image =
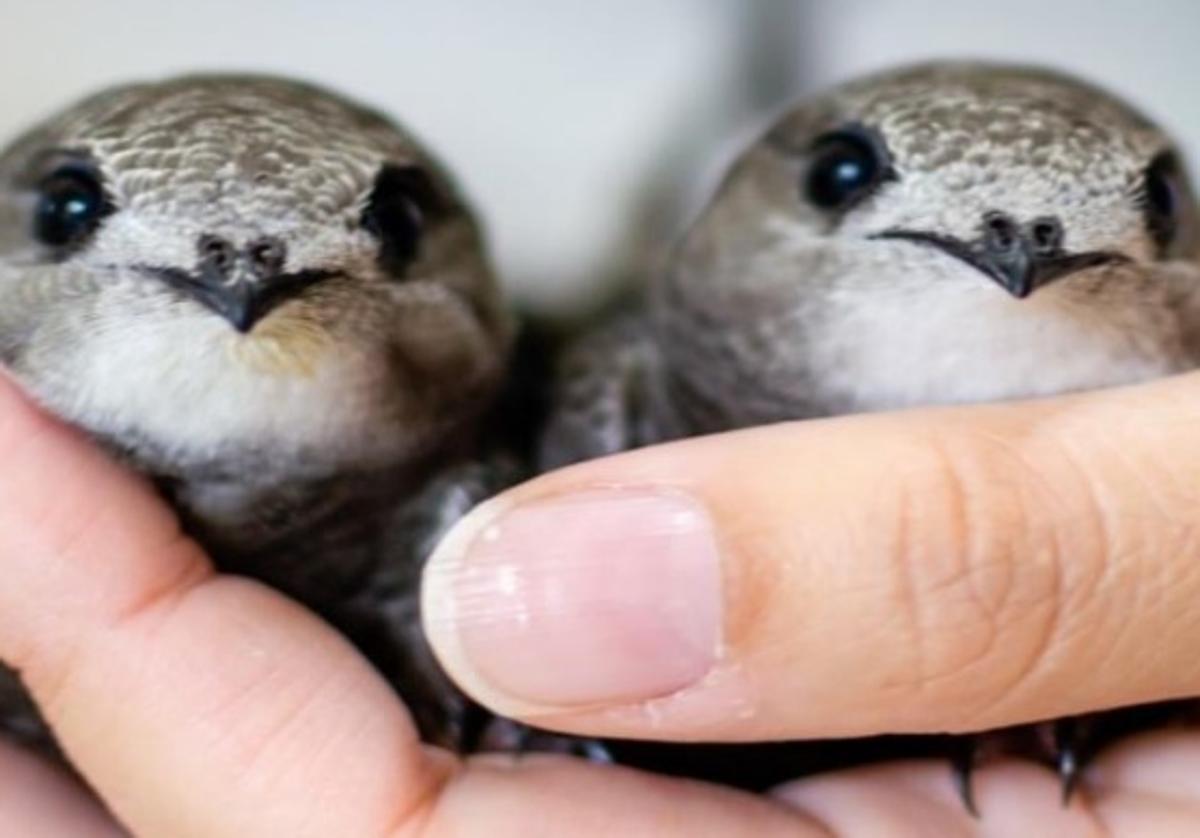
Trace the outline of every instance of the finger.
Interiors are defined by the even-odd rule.
[[[1097,812],[1116,834],[1161,836],[1165,838],[1200,835],[1200,771],[1200,732],[1175,730],[1154,732],[1136,737],[1101,755],[1089,771],[1086,784]]]
[[[1147,737],[1104,757],[1097,765],[1084,789],[1064,808],[1058,777],[1046,767],[1010,760],[984,764],[974,778],[979,818],[965,811],[944,761],[918,761],[883,764],[812,777],[777,788],[771,797],[796,809],[791,821],[759,800],[733,791],[552,757],[517,760],[497,758],[479,759],[443,796],[440,806],[425,823],[429,835],[486,835],[502,838],[533,835],[773,835],[874,836],[985,835],[991,838],[1025,838],[1030,835],[1132,838],[1200,835],[1200,789],[1184,778],[1200,776],[1200,736],[1189,733],[1190,743],[1173,742],[1175,735]]]
[[[973,778],[980,817],[974,818],[965,811],[943,763],[925,761],[886,764],[809,778],[776,789],[774,796],[797,806],[839,835],[986,835],[990,838],[1023,838],[1030,835],[1089,836],[1180,838],[1200,834],[1200,760],[1200,734],[1173,732],[1141,736],[1102,756],[1088,773],[1088,781],[1069,807],[1062,806],[1060,779],[1050,770],[1027,763],[1003,761],[982,766]]]
[[[441,546],[426,569],[423,602],[427,630],[447,670],[478,700],[505,714],[567,731],[671,739],[760,739],[979,729],[1200,692],[1197,553],[1200,549],[1200,376],[1188,376],[1143,386],[1045,401],[795,423],[655,447],[550,474],[496,499],[470,515]]]
[[[487,836],[491,838],[527,838],[531,836],[597,836],[628,835],[689,838],[700,835],[716,838],[768,838],[827,838],[827,828],[800,810],[781,806],[766,798],[703,783],[657,776],[615,766],[600,766],[561,756],[517,758],[489,757],[472,759],[465,771],[447,787],[423,824],[422,836]]]
[[[444,763],[425,755],[405,714],[384,683],[348,645],[317,620],[273,592],[247,581],[215,576],[196,547],[181,536],[173,518],[148,489],[67,430],[33,410],[6,381],[0,380],[0,549],[0,658],[18,668],[71,758],[122,821],[139,835],[380,835],[425,801],[447,773]]]
[[[1024,838],[1029,835],[1088,836],[1104,835],[1089,802],[1081,796],[1064,808],[1058,783],[1052,772],[1036,765],[1014,761],[997,762],[980,768],[973,780],[979,817],[971,815],[962,804],[943,761],[914,761],[883,764],[822,775],[791,783],[774,791],[774,797],[798,807],[827,826],[838,836],[959,836],[984,835],[994,838]],[[1128,832],[1128,836],[1158,834],[1154,832]],[[1157,822],[1148,812],[1142,824]]]
[[[75,781],[31,754],[0,740],[0,836],[54,836],[58,838],[117,838],[126,834],[91,795]]]
[[[181,836],[434,836],[451,833],[508,836],[580,834],[579,825],[603,834],[645,834],[691,836],[803,836],[823,834],[804,815],[753,795],[611,767],[558,761],[460,763],[419,745],[409,719],[390,691],[353,650],[324,625],[271,591],[245,581],[214,576],[194,546],[181,538],[171,517],[146,489],[66,430],[41,416],[0,379],[0,448],[7,464],[0,478],[0,658],[18,666],[75,763],[134,834]]]

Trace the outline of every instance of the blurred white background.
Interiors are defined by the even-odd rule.
[[[810,88],[894,62],[937,56],[986,56],[1049,63],[1090,76],[1138,101],[1177,133],[1193,161],[1200,165],[1200,4],[1190,0],[823,0],[503,0],[347,0],[336,4],[319,0],[214,0],[166,3],[159,0],[3,0],[0,44],[0,135],[7,137],[75,97],[112,82],[198,70],[252,70],[288,73],[333,86],[389,111],[435,147],[485,214],[501,270],[515,294],[551,310],[575,308],[599,282],[628,272],[636,257],[671,234],[735,148],[758,130],[765,116]]]

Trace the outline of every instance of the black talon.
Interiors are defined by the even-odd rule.
[[[594,764],[612,764],[615,760],[609,749],[602,741],[595,739],[583,738],[543,731],[515,722],[497,719],[495,724],[502,726],[507,736],[508,742],[502,749],[517,756],[523,756],[533,753],[554,753],[567,754],[582,758]]]
[[[952,747],[951,763],[956,789],[963,804],[968,813],[974,818],[979,819],[980,815],[975,801],[972,781],[978,750],[976,739],[968,736],[956,739]]]
[[[534,733],[532,729],[524,725],[520,725],[517,729],[516,735],[515,752],[518,755],[523,756],[527,754],[532,750],[533,744]]]
[[[614,764],[615,760],[610,750],[603,742],[593,739],[583,739],[579,744],[580,756],[594,764]]]
[[[1080,767],[1078,755],[1079,735],[1077,720],[1073,718],[1065,718],[1054,722],[1054,743],[1056,755],[1056,765],[1062,787],[1062,806],[1068,807],[1078,783]]]
[[[479,705],[471,704],[464,708],[458,719],[457,730],[453,737],[457,744],[459,753],[475,753],[479,751],[492,716]]]

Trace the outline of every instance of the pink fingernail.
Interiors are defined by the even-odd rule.
[[[445,565],[432,571],[451,573],[452,582],[444,589],[453,602],[445,610],[435,603],[431,606],[453,620],[462,653],[472,668],[492,689],[523,702],[559,707],[636,702],[669,694],[700,680],[714,665],[721,634],[722,610],[720,557],[710,517],[701,505],[680,493],[652,490],[599,490],[569,497],[531,502],[510,508],[478,529],[462,553],[435,559]]]

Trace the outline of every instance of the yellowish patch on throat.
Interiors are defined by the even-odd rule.
[[[279,311],[260,322],[250,334],[238,337],[229,343],[229,351],[236,361],[259,373],[280,377],[312,378],[323,356],[333,344],[333,338],[328,330],[303,310],[297,307],[287,312]]]

